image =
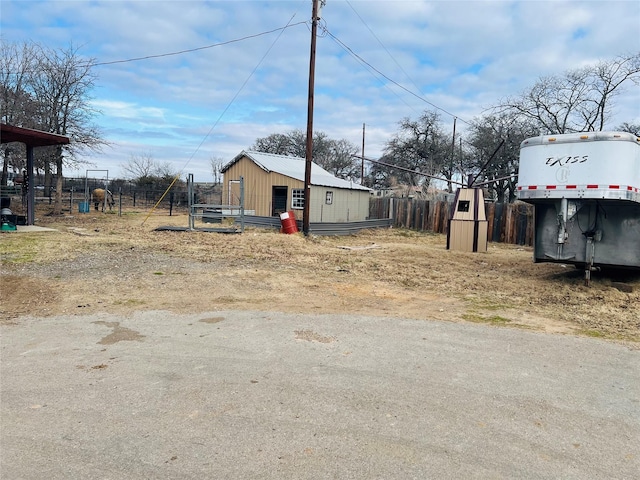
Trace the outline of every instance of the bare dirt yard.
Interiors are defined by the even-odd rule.
[[[590,288],[584,285],[583,272],[570,266],[532,263],[531,248],[491,243],[487,253],[465,253],[445,250],[446,236],[395,229],[373,230],[346,237],[322,237],[281,234],[274,230],[248,228],[243,234],[155,231],[158,226],[173,225],[187,227],[189,218],[185,214],[169,216],[167,211],[156,212],[130,211],[118,214],[94,212],[53,217],[37,212],[36,225],[56,229],[48,232],[7,232],[0,234],[1,272],[0,323],[19,323],[20,316],[44,316],[106,312],[126,315],[137,310],[163,310],[194,313],[233,309],[296,312],[363,314],[416,319],[487,323],[497,326],[594,336],[628,342],[640,342],[640,274],[594,273]]]

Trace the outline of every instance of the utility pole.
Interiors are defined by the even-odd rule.
[[[455,152],[455,145],[456,125],[457,117],[454,117],[453,130],[452,143],[451,162],[450,160],[449,174],[451,177],[448,182],[448,193],[452,193],[452,185],[451,180],[453,176],[453,168]]]
[[[311,174],[313,147],[313,124],[314,90],[315,64],[316,48],[317,26],[319,17],[318,10],[318,4],[320,0],[312,0],[312,19],[311,38],[310,59],[309,76],[308,99],[307,131],[306,136],[305,178],[304,187],[303,229],[304,236],[309,236],[310,212],[310,202]],[[326,0],[322,0],[323,4]]]
[[[365,123],[363,123],[362,144],[362,151],[361,172],[361,185],[366,186],[365,183],[364,170],[365,150]]]

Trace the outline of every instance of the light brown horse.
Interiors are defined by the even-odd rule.
[[[102,204],[102,210],[104,213],[105,197],[106,193],[106,198],[109,208],[110,212],[115,204],[115,200],[111,191],[100,188],[93,190],[92,194],[94,206],[96,211],[100,210],[99,209],[99,205]]]

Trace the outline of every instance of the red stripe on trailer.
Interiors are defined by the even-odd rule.
[[[588,189],[595,189],[599,188],[599,185],[595,184],[590,184],[585,187]]]
[[[536,190],[537,188],[537,186],[528,186],[527,188],[530,190]]]
[[[618,185],[609,185],[609,189],[620,189],[620,186]]]
[[[629,191],[633,191],[633,187],[629,186],[627,186],[627,190]]]
[[[577,185],[567,185],[566,188],[569,189],[576,189],[577,187]]]
[[[522,190],[522,186],[518,186],[518,190]]]
[[[556,185],[548,185],[547,184],[546,189],[555,189],[557,188]]]

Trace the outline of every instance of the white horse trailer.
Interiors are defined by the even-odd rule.
[[[540,136],[527,139],[521,142],[518,187],[518,198],[534,205],[534,262],[553,262],[571,264],[585,268],[585,280],[589,283],[591,271],[601,267],[627,268],[640,269],[640,138],[625,132],[588,132],[584,133]]]

